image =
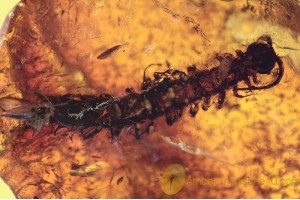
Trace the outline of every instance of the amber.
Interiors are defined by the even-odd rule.
[[[298,198],[300,186],[299,138],[300,134],[299,111],[300,92],[299,57],[300,8],[297,0],[263,0],[259,1],[233,0],[178,0],[174,1],[162,0],[143,1],[125,0],[83,0],[79,1],[47,0],[23,0],[17,7],[11,17],[8,29],[3,38],[0,55],[1,97],[11,96],[32,100],[34,89],[46,95],[62,95],[68,93],[90,94],[95,95],[106,93],[120,97],[126,95],[125,88],[133,88],[136,92],[140,91],[144,70],[149,64],[162,63],[146,71],[149,76],[155,71],[163,71],[167,69],[166,61],[175,69],[185,71],[187,67],[193,64],[202,69],[209,69],[218,65],[215,53],[233,53],[237,49],[245,51],[246,46],[264,34],[270,34],[274,42],[274,49],[283,60],[285,71],[283,79],[275,88],[258,91],[253,91],[253,95],[242,99],[234,97],[228,89],[225,103],[221,111],[216,108],[216,97],[207,111],[199,111],[194,119],[189,115],[188,108],[184,112],[182,118],[172,126],[168,126],[163,117],[156,119],[153,133],[143,135],[142,140],[136,140],[129,129],[122,132],[117,143],[112,143],[107,130],[103,130],[93,138],[84,141],[80,135],[80,130],[74,127],[64,128],[55,134],[52,124],[37,132],[17,121],[1,118],[0,151],[0,175],[11,187],[18,198],[202,198]],[[178,164],[186,169],[186,178],[184,186],[177,192],[164,193],[161,183],[180,186],[182,182],[176,182],[181,176],[173,176],[172,181],[162,180],[166,175],[166,169]],[[195,154],[165,141],[161,136],[169,137],[178,142],[201,149],[207,153]],[[260,84],[266,84],[274,78],[272,74],[259,76]],[[115,47],[123,47],[115,51],[111,51]]]

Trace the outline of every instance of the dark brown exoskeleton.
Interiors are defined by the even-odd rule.
[[[220,72],[225,71],[227,73],[226,77],[222,82],[220,86],[215,88],[215,92],[211,94],[219,93],[218,107],[221,108],[225,98],[225,91],[230,88],[233,88],[234,95],[241,98],[246,97],[239,94],[238,93],[239,90],[246,90],[250,91],[255,90],[261,90],[270,88],[278,84],[282,78],[284,71],[282,60],[277,56],[273,48],[272,44],[272,40],[270,36],[264,35],[259,38],[256,42],[249,45],[245,53],[239,50],[236,51],[238,57],[234,58],[231,54],[227,54],[226,53],[224,57],[216,56],[221,62],[220,66],[216,70]],[[263,86],[256,86],[251,84],[250,77],[256,85],[258,83],[257,74],[271,74],[274,68],[276,63],[278,64],[278,71],[275,80],[271,83],[267,85]],[[245,88],[239,88],[238,83],[243,81],[249,86]],[[231,61],[231,64],[222,64],[227,58],[227,63]],[[221,76],[217,76],[216,79],[219,77]]]
[[[272,45],[272,40],[270,36],[266,35],[260,37],[257,41],[248,46],[247,50],[245,53],[240,50],[236,51],[238,57],[234,57],[232,54],[226,53],[222,55],[218,54],[215,56],[220,62],[219,66],[210,70],[201,71],[197,70],[195,66],[188,67],[188,76],[184,78],[184,73],[173,69],[173,73],[182,75],[178,80],[183,80],[191,79],[199,84],[201,87],[193,89],[196,91],[201,90],[202,98],[206,99],[202,107],[204,111],[208,109],[211,96],[219,94],[218,107],[221,108],[224,102],[226,90],[233,88],[234,95],[237,97],[246,97],[238,94],[238,90],[261,90],[271,88],[279,83],[283,75],[284,70],[282,61],[276,54]],[[270,74],[273,70],[277,62],[278,66],[278,71],[276,79],[270,84],[263,86],[255,86],[251,84],[250,78],[252,77],[253,83],[258,84],[257,74]],[[148,78],[144,78],[143,87],[147,82],[148,87],[159,87],[160,83],[167,82],[171,79],[166,77],[163,81],[156,78],[151,83]],[[192,102],[190,113],[194,116],[198,109],[198,105]],[[243,81],[247,84],[248,88],[238,88],[238,83]],[[168,69],[165,74],[171,74]]]
[[[221,108],[224,102],[227,90],[232,89],[235,96],[241,98],[246,96],[239,95],[238,91],[245,90],[250,91],[268,89],[278,84],[283,76],[284,70],[282,61],[276,54],[273,48],[271,37],[265,34],[255,42],[249,45],[246,51],[236,50],[237,56],[228,53],[222,54],[217,54],[216,58],[220,61],[219,66],[209,70],[199,70],[194,66],[187,67],[187,73],[177,70],[169,69],[163,72],[154,72],[154,79],[147,77],[144,71],[144,78],[141,86],[142,92],[138,93],[128,87],[126,90],[127,95],[120,98],[116,98],[106,94],[101,94],[100,96],[86,95],[75,95],[69,94],[61,96],[49,96],[48,99],[53,105],[53,113],[50,117],[50,123],[57,123],[65,127],[80,127],[84,129],[94,128],[88,134],[84,134],[84,138],[92,137],[96,134],[103,128],[108,128],[115,139],[123,129],[135,126],[135,138],[140,139],[141,137],[140,124],[148,120],[152,121],[160,116],[165,116],[167,124],[171,125],[181,117],[183,109],[190,104],[190,115],[195,116],[199,109],[199,102],[203,99],[205,99],[201,109],[206,110],[210,107],[210,100],[212,96],[218,95],[218,108]],[[272,74],[277,62],[278,68],[275,80],[268,85],[258,86],[257,74]],[[238,83],[245,82],[248,87],[239,88]]]
[[[261,90],[273,87],[279,83],[283,75],[284,70],[282,61],[276,54],[273,48],[271,37],[265,34],[255,42],[248,46],[246,52],[236,50],[237,57],[227,53],[222,55],[218,54],[217,58],[220,62],[219,66],[209,70],[200,71],[194,66],[188,67],[187,74],[181,71],[169,69],[164,72],[158,72],[154,73],[154,81],[144,75],[144,80],[142,84],[143,93],[132,93],[122,98],[119,102],[115,102],[113,106],[109,107],[109,116],[111,123],[110,128],[114,129],[117,134],[124,126],[137,125],[147,119],[153,120],[159,116],[165,115],[167,123],[171,125],[181,117],[183,109],[191,103],[190,111],[191,115],[195,116],[199,109],[198,100],[205,99],[201,109],[208,110],[210,103],[211,96],[218,95],[218,108],[222,108],[227,90],[232,88],[235,96],[240,98],[245,97],[237,93],[240,90]],[[257,74],[270,74],[278,63],[278,71],[275,79],[272,83],[262,86],[255,86],[258,82],[257,78]],[[239,88],[238,85],[241,82],[245,82],[248,86],[244,88]],[[137,126],[136,131],[139,131],[139,126]],[[251,78],[254,83],[252,85]]]

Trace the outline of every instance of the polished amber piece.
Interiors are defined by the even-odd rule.
[[[91,139],[83,140],[79,129],[72,127],[62,129],[54,134],[56,126],[45,126],[38,132],[16,121],[1,118],[1,136],[0,176],[11,186],[18,198],[169,198],[171,193],[176,198],[294,198],[298,196],[300,178],[299,173],[299,107],[297,103],[300,99],[299,88],[300,83],[298,65],[297,51],[279,47],[300,48],[295,38],[299,33],[299,5],[294,0],[262,1],[183,0],[169,1],[158,0],[148,1],[122,0],[118,1],[90,0],[75,1],[51,0],[23,0],[18,6],[11,17],[7,32],[4,36],[0,54],[1,84],[1,97],[12,96],[36,102],[32,91],[37,90],[46,95],[60,95],[71,93],[98,95],[102,93],[108,93],[115,96],[124,96],[126,87],[139,91],[145,67],[154,63],[162,64],[148,70],[149,77],[155,71],[163,71],[167,70],[166,61],[175,69],[185,71],[188,66],[194,64],[201,69],[210,69],[218,65],[215,54],[229,52],[239,49],[245,51],[245,46],[256,40],[261,35],[267,33],[273,37],[275,51],[284,58],[285,74],[280,84],[269,90],[255,91],[252,96],[241,99],[235,98],[228,90],[224,107],[220,110],[216,109],[214,104],[206,111],[200,111],[195,118],[191,118],[186,108],[182,118],[171,127],[166,124],[163,118],[156,119],[154,131],[138,141],[131,135],[132,129],[123,130],[116,144],[112,144],[109,134],[104,130]],[[171,171],[168,177],[168,171],[175,165],[186,169],[186,177]],[[185,149],[178,148],[179,144],[200,149],[204,152],[197,154]],[[272,81],[273,75],[257,77],[262,85]],[[168,144],[161,136],[172,137],[177,145]],[[176,189],[182,187],[180,191],[167,190],[167,183],[174,184]],[[122,45],[122,49],[114,50],[118,45]],[[186,180],[183,188],[181,180]]]

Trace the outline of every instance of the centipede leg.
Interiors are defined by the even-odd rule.
[[[235,51],[237,56],[240,57],[242,57],[244,55],[243,51],[239,50],[237,50]]]
[[[248,74],[249,78],[248,76],[245,80],[248,86],[248,87],[252,87],[251,83],[250,85],[250,81],[249,77],[252,77],[252,79],[255,84],[258,84],[258,79],[256,73],[256,71],[250,70],[249,69]]]
[[[135,137],[137,140],[141,140],[141,133],[140,128],[141,126],[138,122],[135,126]]]
[[[226,94],[225,90],[222,90],[219,95],[218,100],[218,109],[221,109],[223,105],[225,100]]]
[[[270,88],[276,86],[280,82],[282,78],[284,73],[284,69],[282,60],[277,56],[276,60],[278,65],[278,71],[276,79],[271,83],[267,85],[258,87],[252,86],[251,86],[247,88],[237,88],[237,90],[261,90]]]
[[[144,79],[141,85],[141,90],[147,90],[151,88],[153,84],[153,80],[152,82],[151,78],[148,78],[148,77]]]
[[[126,88],[125,91],[128,95],[130,95],[134,94],[134,92],[133,88]]]
[[[242,95],[238,94],[238,88],[236,84],[233,88],[233,93],[235,97],[242,98],[247,97],[252,95],[253,94],[246,95]]]
[[[224,60],[226,56],[225,54],[217,53],[216,52],[216,56],[215,54],[217,60],[220,62],[222,62],[222,60]]]
[[[216,55],[215,55],[217,60],[221,62],[224,58],[220,53],[216,53]]]
[[[222,60],[226,58],[233,57],[233,55],[229,53],[225,53],[223,54],[217,53],[216,55],[216,59],[221,62]]]
[[[202,106],[202,109],[205,111],[207,111],[210,106],[211,98],[210,96],[206,96],[204,102]]]
[[[110,129],[112,140],[113,143],[117,142],[117,139],[121,131],[121,129],[117,128],[112,128],[114,127],[110,128]]]
[[[58,124],[58,126],[54,129],[53,134],[56,135],[59,130],[65,127],[60,124]]]
[[[253,80],[253,81],[256,85],[258,83],[258,79],[256,74],[254,73],[252,74],[251,75],[251,76]]]
[[[187,68],[187,74],[190,76],[192,76],[198,71],[195,65],[193,65],[188,67]]]
[[[181,71],[177,70],[173,70],[171,74],[172,77],[174,78],[178,77],[178,78],[182,79],[188,76],[187,75],[187,74]]]
[[[152,78],[147,77],[146,74],[147,69],[151,67],[152,66],[156,65],[159,66],[163,65],[159,63],[157,64],[151,64],[146,67],[144,71],[143,81],[141,85],[141,90],[147,90],[149,89],[153,86],[154,82],[150,79]]]
[[[162,72],[154,72],[154,78],[155,82],[162,80],[164,78],[166,78],[170,76],[172,70],[170,69],[166,70],[168,71]]]
[[[246,76],[245,81],[246,83],[249,88],[249,91],[251,91],[251,86],[252,88],[251,82],[248,76],[247,78]]]
[[[189,111],[192,117],[195,117],[199,110],[199,104],[197,103],[192,103]]]
[[[93,137],[97,134],[102,130],[102,127],[98,127],[96,128],[90,132],[86,133],[88,134],[83,135],[83,139],[85,140]]]
[[[148,134],[149,132],[149,134],[152,133],[154,130],[154,121],[151,121],[149,125],[148,125],[146,130]]]
[[[182,110],[183,110],[181,107],[179,108],[168,109],[166,112],[166,120],[167,124],[171,126],[175,122],[182,116]]]

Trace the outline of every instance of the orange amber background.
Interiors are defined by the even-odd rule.
[[[194,180],[203,180],[195,184],[186,183],[182,190],[173,197],[178,198],[292,198],[299,197],[300,185],[299,139],[300,129],[299,117],[300,83],[300,76],[296,68],[298,51],[283,50],[274,46],[275,50],[283,59],[285,66],[285,75],[280,84],[272,89],[254,92],[252,96],[242,99],[236,99],[229,90],[223,110],[216,110],[214,103],[207,112],[201,110],[195,118],[191,118],[186,109],[182,118],[170,128],[161,117],[155,121],[155,131],[149,135],[144,135],[140,142],[124,131],[120,136],[118,145],[111,144],[107,131],[103,131],[93,138],[83,141],[77,129],[63,129],[53,136],[53,126],[46,126],[35,136],[33,131],[12,120],[1,118],[1,138],[0,175],[13,189],[18,198],[170,198],[160,190],[159,178],[163,170],[171,164],[178,163],[187,168],[187,176]],[[107,93],[122,97],[127,86],[139,91],[144,69],[148,64],[170,62],[172,67],[184,71],[188,65],[195,64],[200,68],[209,68],[219,65],[214,58],[215,53],[233,52],[237,49],[245,50],[246,46],[265,33],[270,34],[277,45],[298,48],[297,38],[300,30],[299,18],[300,8],[296,1],[249,1],[253,9],[246,9],[247,5],[246,1],[195,0],[157,1],[114,0],[110,1],[97,0],[67,1],[59,0],[24,0],[16,9],[11,18],[9,28],[3,40],[0,57],[1,77],[1,97],[10,95],[32,100],[32,90],[39,90],[47,95],[60,95],[68,93],[94,94]],[[201,155],[191,155],[163,141],[160,136],[168,136],[192,146],[197,146],[212,154],[215,159]],[[123,44],[123,49],[103,60],[97,60],[97,56],[111,47]],[[165,70],[167,66],[151,68],[148,73]],[[261,76],[262,84],[272,79]],[[195,26],[202,30],[195,32]],[[74,171],[74,166],[80,168]]]

